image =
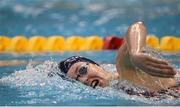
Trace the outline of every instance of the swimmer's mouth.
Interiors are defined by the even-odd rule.
[[[94,87],[98,86],[99,82],[98,80],[93,80],[91,84],[91,87],[96,88]]]

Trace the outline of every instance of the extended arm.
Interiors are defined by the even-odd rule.
[[[128,49],[129,50],[129,54],[141,53],[143,49],[146,45],[146,29],[142,22],[138,22],[136,23],[129,27],[129,28],[127,32],[126,40]]]
[[[126,43],[127,47],[130,57],[130,59],[133,65],[138,68],[147,73],[154,76],[165,77],[174,77],[174,76],[176,73],[173,68],[167,62],[167,61],[150,56],[146,53],[142,52],[144,51],[144,47],[146,47],[146,29],[143,23],[142,22],[138,22],[129,27],[126,37]]]

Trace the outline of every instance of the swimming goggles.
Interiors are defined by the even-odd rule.
[[[80,77],[87,75],[88,71],[89,63],[85,63],[87,64],[81,66],[81,68],[77,71],[77,75],[76,80],[79,80],[79,76]],[[99,81],[97,80],[93,80],[90,86],[94,88],[96,88],[97,85],[98,87]]]
[[[88,71],[89,63],[85,63],[87,64],[81,66],[81,68],[77,71],[77,75],[76,80],[78,80],[78,78],[83,76],[87,75]]]

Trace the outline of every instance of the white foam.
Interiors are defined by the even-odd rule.
[[[57,67],[57,63],[52,61],[45,61],[45,62],[41,64],[34,67],[30,62],[25,70],[17,71],[11,75],[0,79],[0,83],[2,83],[16,88],[21,91],[20,92],[19,96],[23,99],[21,101],[14,101],[14,103],[19,104],[24,104],[49,103],[56,103],[54,104],[61,102],[62,104],[66,102],[73,102],[78,101],[83,103],[84,102],[88,103],[87,100],[92,101],[97,104],[97,103],[101,103],[97,101],[104,101],[108,100],[107,104],[121,104],[121,102],[126,102],[130,101],[130,102],[138,105],[140,104],[144,105],[143,104],[147,105],[149,104],[158,105],[167,104],[171,105],[172,104],[176,104],[180,103],[180,99],[168,98],[163,99],[151,98],[144,98],[143,96],[129,95],[124,92],[116,87],[116,88],[112,87],[115,85],[119,82],[118,86],[119,85],[123,85],[122,84],[128,87],[134,87],[129,83],[124,81],[118,82],[120,81],[112,81],[111,83],[111,87],[106,87],[104,88],[98,87],[94,89],[88,86],[86,86],[81,83],[77,81],[70,81],[64,80],[60,77],[59,76],[54,74],[53,77],[48,77],[48,73],[53,72],[59,72],[58,68]],[[102,64],[101,66],[106,70],[112,72],[116,71],[115,65],[111,64]],[[24,99],[25,98],[29,98],[29,100]],[[140,90],[137,89],[139,92]],[[135,87],[133,88],[136,89]],[[101,102],[104,103],[106,102]]]

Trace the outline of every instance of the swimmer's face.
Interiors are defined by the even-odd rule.
[[[90,86],[94,88],[97,86],[104,87],[108,85],[108,76],[107,78],[108,73],[101,67],[94,64],[93,64],[86,62],[78,62],[72,65],[67,73],[68,76],[81,82],[85,84],[86,85]]]

